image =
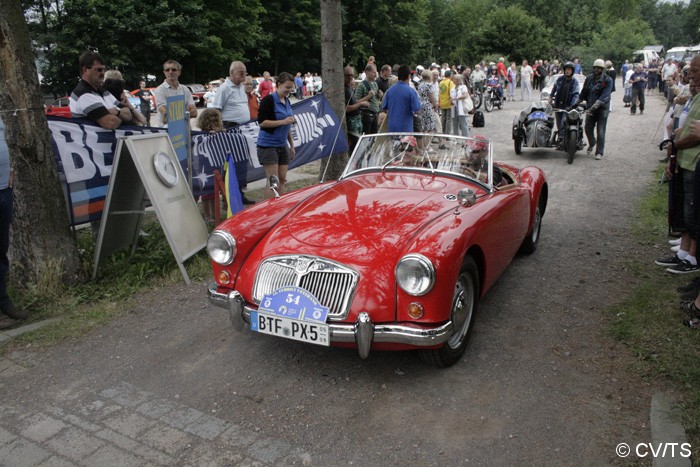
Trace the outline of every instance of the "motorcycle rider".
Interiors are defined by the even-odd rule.
[[[503,100],[503,88],[501,85],[500,79],[497,68],[493,68],[487,80],[487,85],[494,88],[501,101]]]
[[[595,147],[595,160],[601,160],[604,154],[605,136],[610,100],[613,84],[612,79],[605,72],[605,62],[601,59],[596,59],[593,64],[593,73],[587,76],[582,90],[579,97],[579,103],[585,101],[587,106],[585,126],[585,130],[589,145],[586,153],[591,154]],[[596,128],[596,134],[593,133]]]
[[[548,100],[549,104],[558,109],[570,110],[575,107],[578,100],[580,91],[578,82],[573,76],[575,67],[574,63],[569,61],[563,64],[563,75],[556,80]],[[564,137],[564,122],[567,115],[563,112],[556,112],[556,122],[558,134],[557,143],[560,147]]]

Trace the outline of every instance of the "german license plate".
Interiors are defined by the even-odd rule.
[[[325,324],[329,309],[325,307],[308,291],[296,286],[287,286],[278,289],[264,297],[258,310],[250,313],[250,329],[253,331],[303,342],[326,346],[330,346],[329,331],[329,326]]]
[[[326,324],[317,323],[288,318],[268,313],[258,311],[250,313],[250,329],[253,331],[285,338],[303,342],[326,346],[330,346],[329,337],[329,326]]]

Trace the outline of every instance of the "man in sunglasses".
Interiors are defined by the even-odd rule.
[[[129,108],[119,106],[119,101],[111,94],[102,88],[105,74],[105,66],[103,58],[96,52],[86,51],[79,57],[80,73],[81,78],[78,84],[71,94],[70,99],[70,108],[73,118],[86,118],[94,121],[105,129],[114,129],[118,127],[124,122],[130,121],[134,118]]]
[[[179,83],[179,78],[181,71],[181,65],[176,60],[168,60],[163,64],[163,68],[165,77],[165,81],[154,90],[154,95],[156,103],[156,107],[161,117],[161,124],[167,125],[167,97],[184,95],[186,108],[189,113],[189,117],[193,118],[197,117],[197,109],[190,91],[187,87]]]

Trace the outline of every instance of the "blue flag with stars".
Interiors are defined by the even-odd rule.
[[[259,128],[257,121],[252,121],[224,131],[212,134],[193,131],[193,191],[195,196],[213,192],[213,170],[217,169],[221,170],[228,154],[232,154],[234,161],[248,160],[247,183],[265,178],[264,170],[258,161],[256,147]],[[322,158],[349,150],[347,140],[339,120],[323,95],[317,95],[291,105],[298,124],[292,127],[296,157],[290,162],[289,169],[295,168]]]

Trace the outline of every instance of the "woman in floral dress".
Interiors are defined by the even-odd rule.
[[[431,70],[423,70],[421,75],[422,79],[417,89],[421,104],[421,108],[418,113],[422,132],[427,133],[436,132],[437,128],[436,115],[435,110],[437,103],[434,93],[432,91],[432,82],[433,78]]]

